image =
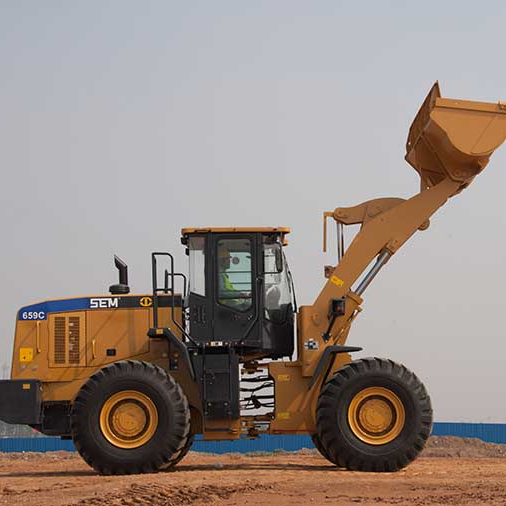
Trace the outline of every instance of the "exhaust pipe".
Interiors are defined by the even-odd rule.
[[[128,267],[126,263],[118,257],[119,256],[114,255],[114,261],[115,265],[119,272],[119,284],[111,285],[109,288],[110,293],[114,295],[128,294],[130,292],[130,288],[128,285]]]

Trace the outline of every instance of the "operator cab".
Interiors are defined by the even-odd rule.
[[[211,346],[227,345],[233,347],[240,356],[247,359],[268,357],[273,359],[292,356],[294,349],[294,325],[295,303],[292,279],[282,247],[287,244],[285,238],[290,228],[187,228],[182,230],[182,243],[186,245],[189,258],[189,293],[186,305],[189,311],[189,334],[194,341]]]

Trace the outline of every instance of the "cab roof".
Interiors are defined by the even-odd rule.
[[[286,227],[206,227],[202,228],[183,228],[181,233],[184,236],[191,234],[200,233],[249,233],[253,232],[266,233],[273,233],[286,234],[290,233],[290,228]]]

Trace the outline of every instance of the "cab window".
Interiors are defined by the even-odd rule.
[[[223,239],[218,241],[217,246],[217,266],[218,282],[217,297],[219,304],[224,305],[239,311],[246,311],[250,309],[252,305],[252,258],[251,241],[247,239]]]
[[[205,283],[205,237],[191,237],[189,240],[189,266],[190,292],[202,296],[206,296]]]
[[[281,244],[277,242],[264,242],[264,302],[265,318],[282,324],[286,319],[287,315],[287,309],[291,304],[294,308],[293,294],[286,259],[283,253]]]

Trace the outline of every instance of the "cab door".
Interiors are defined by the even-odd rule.
[[[215,234],[212,241],[212,257],[214,277],[213,311],[214,315],[213,332],[213,340],[227,342],[254,341],[258,340],[257,296],[255,282],[257,275],[256,242],[257,238],[255,234]]]
[[[188,245],[188,250],[190,264],[189,269],[190,279],[189,292],[190,326],[190,334],[194,340],[201,342],[207,342],[212,340],[212,295],[209,265],[209,236],[203,235],[196,235],[189,238]]]

